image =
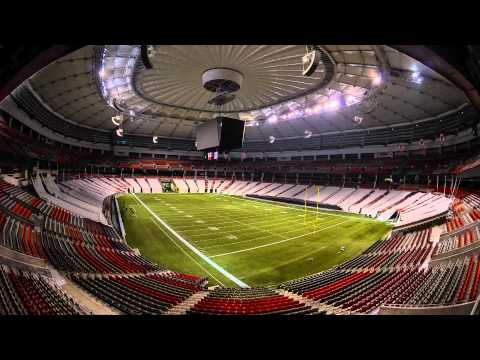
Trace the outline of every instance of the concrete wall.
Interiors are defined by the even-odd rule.
[[[13,266],[22,268],[29,271],[38,272],[44,275],[50,275],[50,273],[47,262],[42,259],[23,254],[0,245],[0,258],[2,263]]]
[[[469,315],[475,303],[476,302],[470,302],[466,303],[447,306],[439,306],[417,307],[406,307],[384,306],[380,307],[378,315]]]
[[[440,264],[445,263],[456,260],[461,257],[472,256],[480,253],[480,242],[476,242],[467,246],[460,248],[455,249],[446,253],[441,254],[433,256],[431,260],[430,266],[434,266]]]

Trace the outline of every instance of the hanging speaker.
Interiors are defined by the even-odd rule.
[[[141,45],[141,56],[142,62],[146,69],[153,69],[153,67],[151,63],[149,58],[149,54],[148,45]]]

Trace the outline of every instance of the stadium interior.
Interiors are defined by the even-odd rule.
[[[480,299],[480,47],[467,45],[460,56],[449,47],[412,45],[1,45],[0,96],[0,315],[478,315]]]

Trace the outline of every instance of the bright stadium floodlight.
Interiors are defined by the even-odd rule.
[[[153,136],[152,140],[153,142],[153,143],[157,144],[158,142],[158,136]]]
[[[269,119],[267,119],[270,124],[273,124],[277,122],[278,120],[278,116],[276,115],[272,115],[267,118]]]
[[[357,98],[355,96],[347,94],[344,98],[346,107],[347,106],[350,106],[355,104],[359,102]]]
[[[305,130],[304,133],[305,134],[304,138],[307,139],[311,137],[312,135],[312,131],[308,130]]]
[[[322,104],[318,104],[314,106],[313,111],[314,113],[318,113],[322,111],[323,107],[322,108]]]
[[[340,103],[338,99],[331,99],[333,100],[329,100],[325,105],[326,110],[332,111],[336,110],[340,107]]]
[[[412,82],[419,84],[422,84],[423,82],[423,78],[419,72],[417,71],[413,71],[410,77]]]
[[[381,74],[377,74],[372,80],[372,85],[376,86],[380,85],[382,81],[382,77]]]
[[[276,138],[273,136],[269,136],[269,143],[272,144],[275,142]]]
[[[116,135],[119,137],[123,137],[123,130],[122,128],[118,128],[116,131]]]

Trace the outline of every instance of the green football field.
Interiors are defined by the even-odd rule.
[[[269,286],[322,271],[358,255],[376,241],[383,238],[391,229],[387,224],[357,215],[311,209],[305,211],[302,207],[252,200],[224,195],[202,194],[137,194],[118,197],[128,245],[138,248],[145,257],[171,270],[208,277],[210,285],[221,285],[230,287],[247,286]]]

